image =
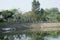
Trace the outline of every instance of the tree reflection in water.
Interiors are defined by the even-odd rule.
[[[23,34],[19,33],[21,34],[17,34],[11,35],[12,34],[9,35],[5,34],[7,35],[3,34],[5,35],[1,34],[0,36],[0,40],[38,40],[43,38],[39,35],[35,33],[25,33]]]
[[[29,32],[31,31],[27,32],[28,31],[24,32],[16,33],[11,32],[13,33],[0,33],[0,40],[45,40],[44,37],[47,36],[58,37],[60,33],[60,32]]]

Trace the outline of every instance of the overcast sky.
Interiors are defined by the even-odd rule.
[[[0,10],[5,10],[9,9],[20,8],[20,10],[25,12],[31,10],[32,5],[31,7],[32,4],[32,0],[0,0]],[[60,0],[39,0],[39,1],[41,5],[40,4],[41,8],[45,8],[43,9],[47,8],[50,8],[55,7],[59,8],[60,11]]]

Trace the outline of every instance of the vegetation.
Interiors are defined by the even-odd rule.
[[[60,31],[54,32],[55,31],[47,32],[47,31],[44,31],[44,32],[43,31],[40,31],[40,32],[33,32],[31,30],[28,30],[27,29],[25,31],[21,31],[21,30],[19,31],[19,29],[22,29],[22,28],[24,29],[25,27],[24,26],[26,25],[29,26],[30,24],[27,23],[49,22],[50,23],[51,22],[52,23],[52,22],[60,22],[60,12],[58,8],[43,9],[43,8],[40,8],[40,4],[39,1],[33,0],[33,2],[32,2],[32,8],[31,11],[26,12],[24,14],[20,10],[17,9],[11,9],[11,10],[2,10],[2,11],[0,11],[0,31],[1,33],[0,33],[0,40],[9,40],[9,36],[11,39],[10,40],[12,39],[13,40],[15,39],[12,37],[17,36],[18,39],[21,38],[20,35],[23,35],[24,34],[26,35],[26,38],[28,36],[32,38],[34,37],[34,40],[44,40],[44,38],[45,36],[52,36],[52,37],[56,37],[60,35]],[[3,33],[4,31],[2,31],[3,26],[5,28],[7,27],[8,28],[8,27],[14,28],[14,27],[17,28],[17,29],[8,33]],[[13,27],[11,26],[11,24],[14,25]],[[16,24],[18,24],[18,26],[15,26]],[[23,24],[19,24],[19,23],[23,23]],[[22,28],[19,28],[21,26]],[[25,23],[25,25],[23,25]],[[21,25],[23,25],[22,27]],[[15,23],[18,22],[18,23]],[[5,25],[5,24],[7,24]],[[5,36],[7,36],[5,37]],[[8,24],[9,24],[9,25]],[[8,26],[7,25],[8,25]],[[38,25],[37,25],[38,26]],[[35,26],[34,26],[35,27]],[[24,27],[24,28],[23,28]],[[18,30],[18,31],[17,30]],[[1,31],[2,31],[2,32]],[[12,38],[13,38],[13,39]]]
[[[4,21],[9,22],[13,22],[11,21],[15,22],[26,23],[28,22],[29,23],[33,22],[31,23],[36,22],[60,22],[60,10],[59,12],[58,8],[54,8],[46,9],[40,8],[40,4],[39,1],[33,0],[32,5],[32,10],[24,13],[24,14],[20,11],[17,9],[5,10],[1,11],[0,14],[0,22],[6,22]]]
[[[45,40],[44,37],[52,37],[52,38],[56,38],[60,36],[60,31],[52,31],[53,32],[45,31],[45,32],[41,31],[40,32],[33,32],[33,31],[25,30],[25,31],[15,31],[15,32],[13,31],[13,32],[9,32],[9,33],[3,33],[2,34],[0,33],[0,40],[10,40],[13,39],[14,40],[17,37],[18,39],[21,39],[22,37],[25,34],[25,37],[29,37],[32,38],[31,40]],[[24,38],[24,37],[23,38]],[[25,39],[24,39],[25,40]]]

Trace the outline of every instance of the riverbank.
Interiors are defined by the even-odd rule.
[[[24,28],[24,30],[28,29],[32,31],[60,31],[60,23],[0,23],[0,28],[16,28],[16,30],[23,30]]]
[[[35,23],[37,24],[32,24],[31,26],[31,30],[34,31],[59,31],[60,29],[60,23]]]

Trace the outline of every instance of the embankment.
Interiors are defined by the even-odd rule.
[[[34,31],[56,31],[60,30],[60,23],[38,23],[30,25],[31,26],[31,30]]]
[[[1,25],[0,23],[0,27],[3,28],[16,28],[18,30],[24,30],[22,29],[26,30],[24,29],[29,29],[33,31],[56,31],[60,30],[60,23],[26,23],[22,24],[18,23],[2,23]]]

